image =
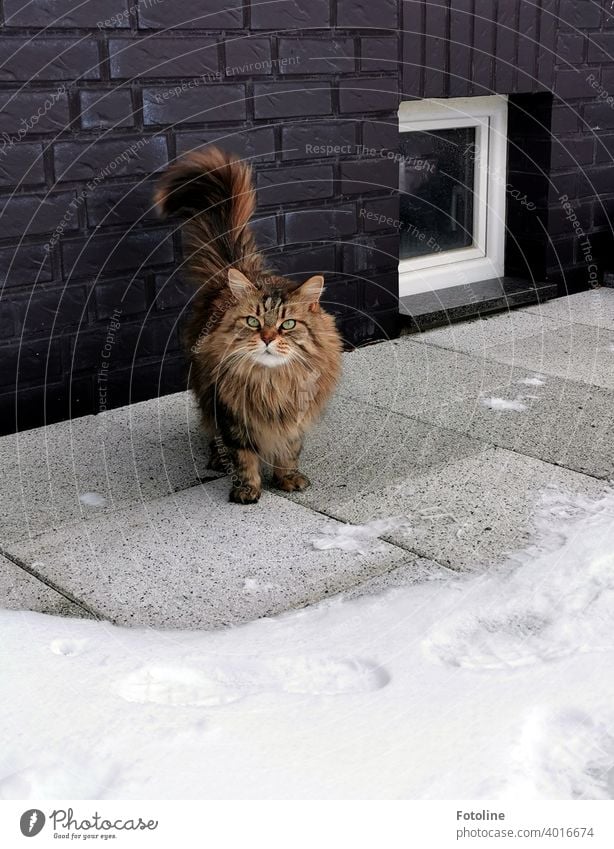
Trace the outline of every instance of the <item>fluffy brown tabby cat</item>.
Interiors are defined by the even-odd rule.
[[[161,214],[183,216],[185,263],[198,286],[186,339],[191,363],[191,385],[201,409],[204,426],[212,438],[210,468],[233,474],[230,501],[245,504],[257,502],[261,493],[261,460],[272,465],[274,485],[288,492],[305,489],[310,480],[297,469],[304,433],[321,412],[336,383],[340,368],[341,341],[333,319],[319,304],[324,279],[315,275],[299,286],[268,271],[247,225],[256,207],[250,167],[215,147],[188,154],[166,170],[158,182],[155,200]]]

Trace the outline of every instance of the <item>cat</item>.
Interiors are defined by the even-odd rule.
[[[298,285],[269,271],[248,224],[257,205],[250,166],[213,146],[189,153],[167,168],[157,182],[154,200],[160,215],[183,217],[184,252],[187,269],[198,286],[185,338],[190,365],[190,386],[198,402],[205,430],[211,438],[209,468],[232,475],[230,501],[241,504],[256,504],[262,493],[262,462],[272,466],[272,483],[285,492],[303,491],[311,482],[298,468],[305,432],[318,418],[335,387],[340,373],[342,342],[333,317],[320,306],[325,278],[317,274]]]

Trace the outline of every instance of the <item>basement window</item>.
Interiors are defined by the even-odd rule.
[[[400,196],[400,259],[399,270],[400,296],[477,282],[502,276],[504,267],[507,125],[507,99],[504,95],[469,98],[420,100],[402,103],[399,110],[400,136],[399,184]]]

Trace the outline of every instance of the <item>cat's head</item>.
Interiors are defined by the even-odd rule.
[[[232,333],[232,354],[253,364],[269,368],[274,368],[292,363],[309,364],[322,326],[323,314],[320,309],[319,301],[323,290],[324,279],[321,275],[314,276],[292,291],[283,285],[284,281],[273,278],[258,286],[254,285],[241,271],[231,268],[228,273],[228,285],[233,297],[233,302],[225,315],[224,328]]]

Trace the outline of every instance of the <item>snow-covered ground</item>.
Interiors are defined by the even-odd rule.
[[[467,798],[602,799],[614,797],[614,492],[595,503],[548,495],[543,504],[533,545],[485,575],[436,580],[352,600],[337,598],[315,607],[219,632],[161,632],[120,629],[107,624],[4,611],[0,613],[3,749],[0,755],[0,798],[169,798]],[[376,536],[357,531],[360,549]]]

